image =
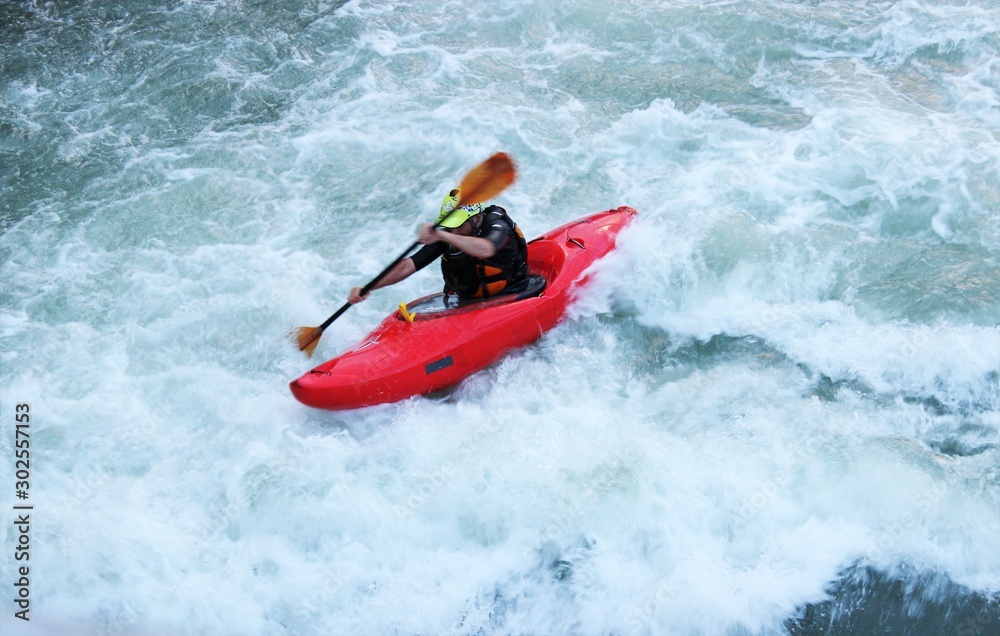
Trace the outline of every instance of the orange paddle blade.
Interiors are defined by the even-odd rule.
[[[515,180],[516,172],[510,159],[506,153],[498,152],[470,171],[463,179],[460,186],[460,201],[462,205],[467,205],[484,202],[497,195],[509,186]]]
[[[323,333],[323,329],[319,327],[302,327],[297,330],[296,337],[299,349],[307,354],[307,356],[311,357],[316,348]]]

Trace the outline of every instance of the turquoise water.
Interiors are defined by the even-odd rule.
[[[358,2],[21,2],[0,4],[0,491],[0,582],[5,600],[18,598],[16,505],[30,505],[30,622],[19,620],[13,600],[0,602],[3,634],[1000,634],[1000,3],[900,2]],[[497,198],[530,237],[590,212],[631,204],[641,214],[559,328],[443,395],[346,413],[313,411],[292,399],[286,383],[361,338],[399,303],[439,289],[433,267],[353,308],[328,329],[312,362],[287,340],[289,328],[320,323],[405,246],[467,170],[500,149],[517,162],[518,180]],[[30,404],[30,497],[16,499],[16,406]]]

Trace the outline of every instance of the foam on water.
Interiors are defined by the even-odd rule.
[[[1000,473],[998,458],[1000,375],[1000,216],[996,8],[921,3],[598,3],[393,4],[355,0],[345,3],[167,2],[146,6],[2,8],[2,34],[19,45],[4,51],[0,300],[2,484],[13,487],[11,404],[32,404],[32,624],[23,625],[4,604],[3,633],[176,634],[484,633],[635,634],[847,633],[865,610],[840,599],[870,593],[869,604],[903,603],[889,628],[988,631],[1000,622]],[[530,237],[583,214],[628,203],[641,212],[560,327],[446,393],[347,413],[316,412],[293,401],[286,383],[310,366],[285,338],[290,326],[318,324],[397,253],[466,170],[500,148],[518,161],[519,180],[499,198]],[[398,303],[439,287],[431,270],[374,295],[327,329],[316,358],[332,357],[361,337]],[[7,522],[0,533],[2,572],[12,572],[15,533]],[[827,622],[811,617],[832,603]]]

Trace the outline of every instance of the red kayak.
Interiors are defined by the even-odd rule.
[[[577,289],[586,281],[585,270],[614,248],[617,235],[637,213],[634,209],[624,206],[572,221],[528,243],[528,262],[532,277],[527,292],[460,304],[455,297],[438,293],[413,301],[387,317],[375,330],[343,354],[323,363],[290,383],[291,392],[302,404],[323,409],[342,410],[392,402],[445,389],[493,363],[510,350],[530,344],[561,321]]]

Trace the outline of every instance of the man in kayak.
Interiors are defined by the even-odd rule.
[[[485,207],[481,204],[459,206],[459,189],[451,191],[443,202],[437,223],[426,223],[419,228],[419,242],[424,246],[411,256],[402,260],[370,289],[374,290],[400,282],[440,257],[446,293],[458,295],[461,299],[476,299],[523,291],[528,284],[527,248],[523,233],[500,206],[492,205]],[[362,287],[354,287],[347,298],[352,305],[367,298],[360,295]]]

